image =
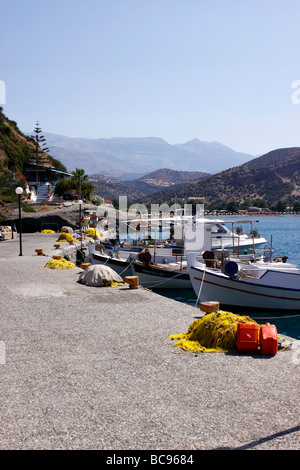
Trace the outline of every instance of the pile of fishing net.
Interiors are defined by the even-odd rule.
[[[78,281],[89,286],[100,287],[110,287],[114,286],[123,285],[123,281],[121,277],[113,270],[110,267],[102,265],[95,265],[88,267],[85,271],[80,274]]]
[[[45,265],[44,266],[45,268],[56,269],[72,269],[76,268],[76,265],[73,263],[69,261],[68,261],[64,258],[63,258],[59,260],[51,260]]]
[[[55,234],[56,232],[52,230],[48,229],[44,229],[41,233],[42,234]]]
[[[247,316],[242,316],[225,311],[219,310],[219,311],[207,314],[200,319],[195,320],[189,327],[187,333],[172,335],[168,338],[172,340],[178,339],[174,346],[193,353],[204,352],[224,352],[237,350],[237,327],[238,323],[249,324],[257,324],[254,320]]]
[[[76,242],[77,240],[70,234],[66,232],[61,232],[59,236],[57,241],[58,241],[65,242],[63,241],[72,242]]]
[[[84,230],[84,235],[85,233],[88,237],[92,238],[96,236],[97,238],[101,238],[101,236],[98,230],[91,228]]]

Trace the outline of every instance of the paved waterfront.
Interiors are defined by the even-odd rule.
[[[54,253],[56,235],[24,234],[23,239],[23,256],[19,257],[18,239],[0,243],[1,293],[0,341],[5,348],[5,363],[0,364],[0,449],[93,449],[138,450],[147,449],[202,450],[222,448],[271,449],[299,449],[300,439],[299,414],[300,348],[279,353],[274,357],[263,357],[259,355],[219,354],[202,354],[197,357],[174,349],[168,335],[185,332],[197,313],[194,308],[163,297],[143,289],[133,290],[127,287],[101,288],[89,287],[76,283],[81,269],[67,270],[50,270],[42,267]],[[48,257],[36,256],[35,248],[43,248]]]

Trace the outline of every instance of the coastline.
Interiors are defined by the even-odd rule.
[[[214,216],[219,217],[245,217],[262,217],[260,216],[268,217],[272,216],[275,217],[293,216],[297,217],[300,216],[300,213],[294,213],[296,214],[290,213],[285,213],[283,214],[275,212],[270,213],[258,212],[248,212],[250,213],[236,214],[229,214],[231,213],[223,214],[218,214],[212,215],[214,214],[209,214],[209,216],[214,217]]]

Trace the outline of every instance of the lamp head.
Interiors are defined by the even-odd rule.
[[[17,187],[15,190],[15,191],[17,195],[21,195],[23,192],[23,188],[21,187]]]

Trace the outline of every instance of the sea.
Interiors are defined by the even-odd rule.
[[[276,251],[274,256],[288,256],[287,262],[293,263],[300,266],[300,216],[294,215],[279,215],[275,216],[247,217],[245,220],[251,220],[253,224],[253,229],[268,241]],[[244,309],[233,309],[232,311],[241,315],[248,315],[260,324],[269,323],[276,325],[278,333],[296,339],[300,339],[300,311],[293,312],[271,311]],[[197,298],[193,289],[185,289],[172,291],[172,289],[166,290],[159,289],[155,291],[161,295],[195,307],[195,312],[199,307],[199,302],[196,307]],[[232,217],[222,217],[222,221],[228,222],[228,226],[231,230],[232,225],[229,221],[236,220],[234,227],[242,225],[244,232],[247,232],[247,225],[249,231],[249,224],[245,223],[244,225],[239,222],[243,220],[242,216]]]

